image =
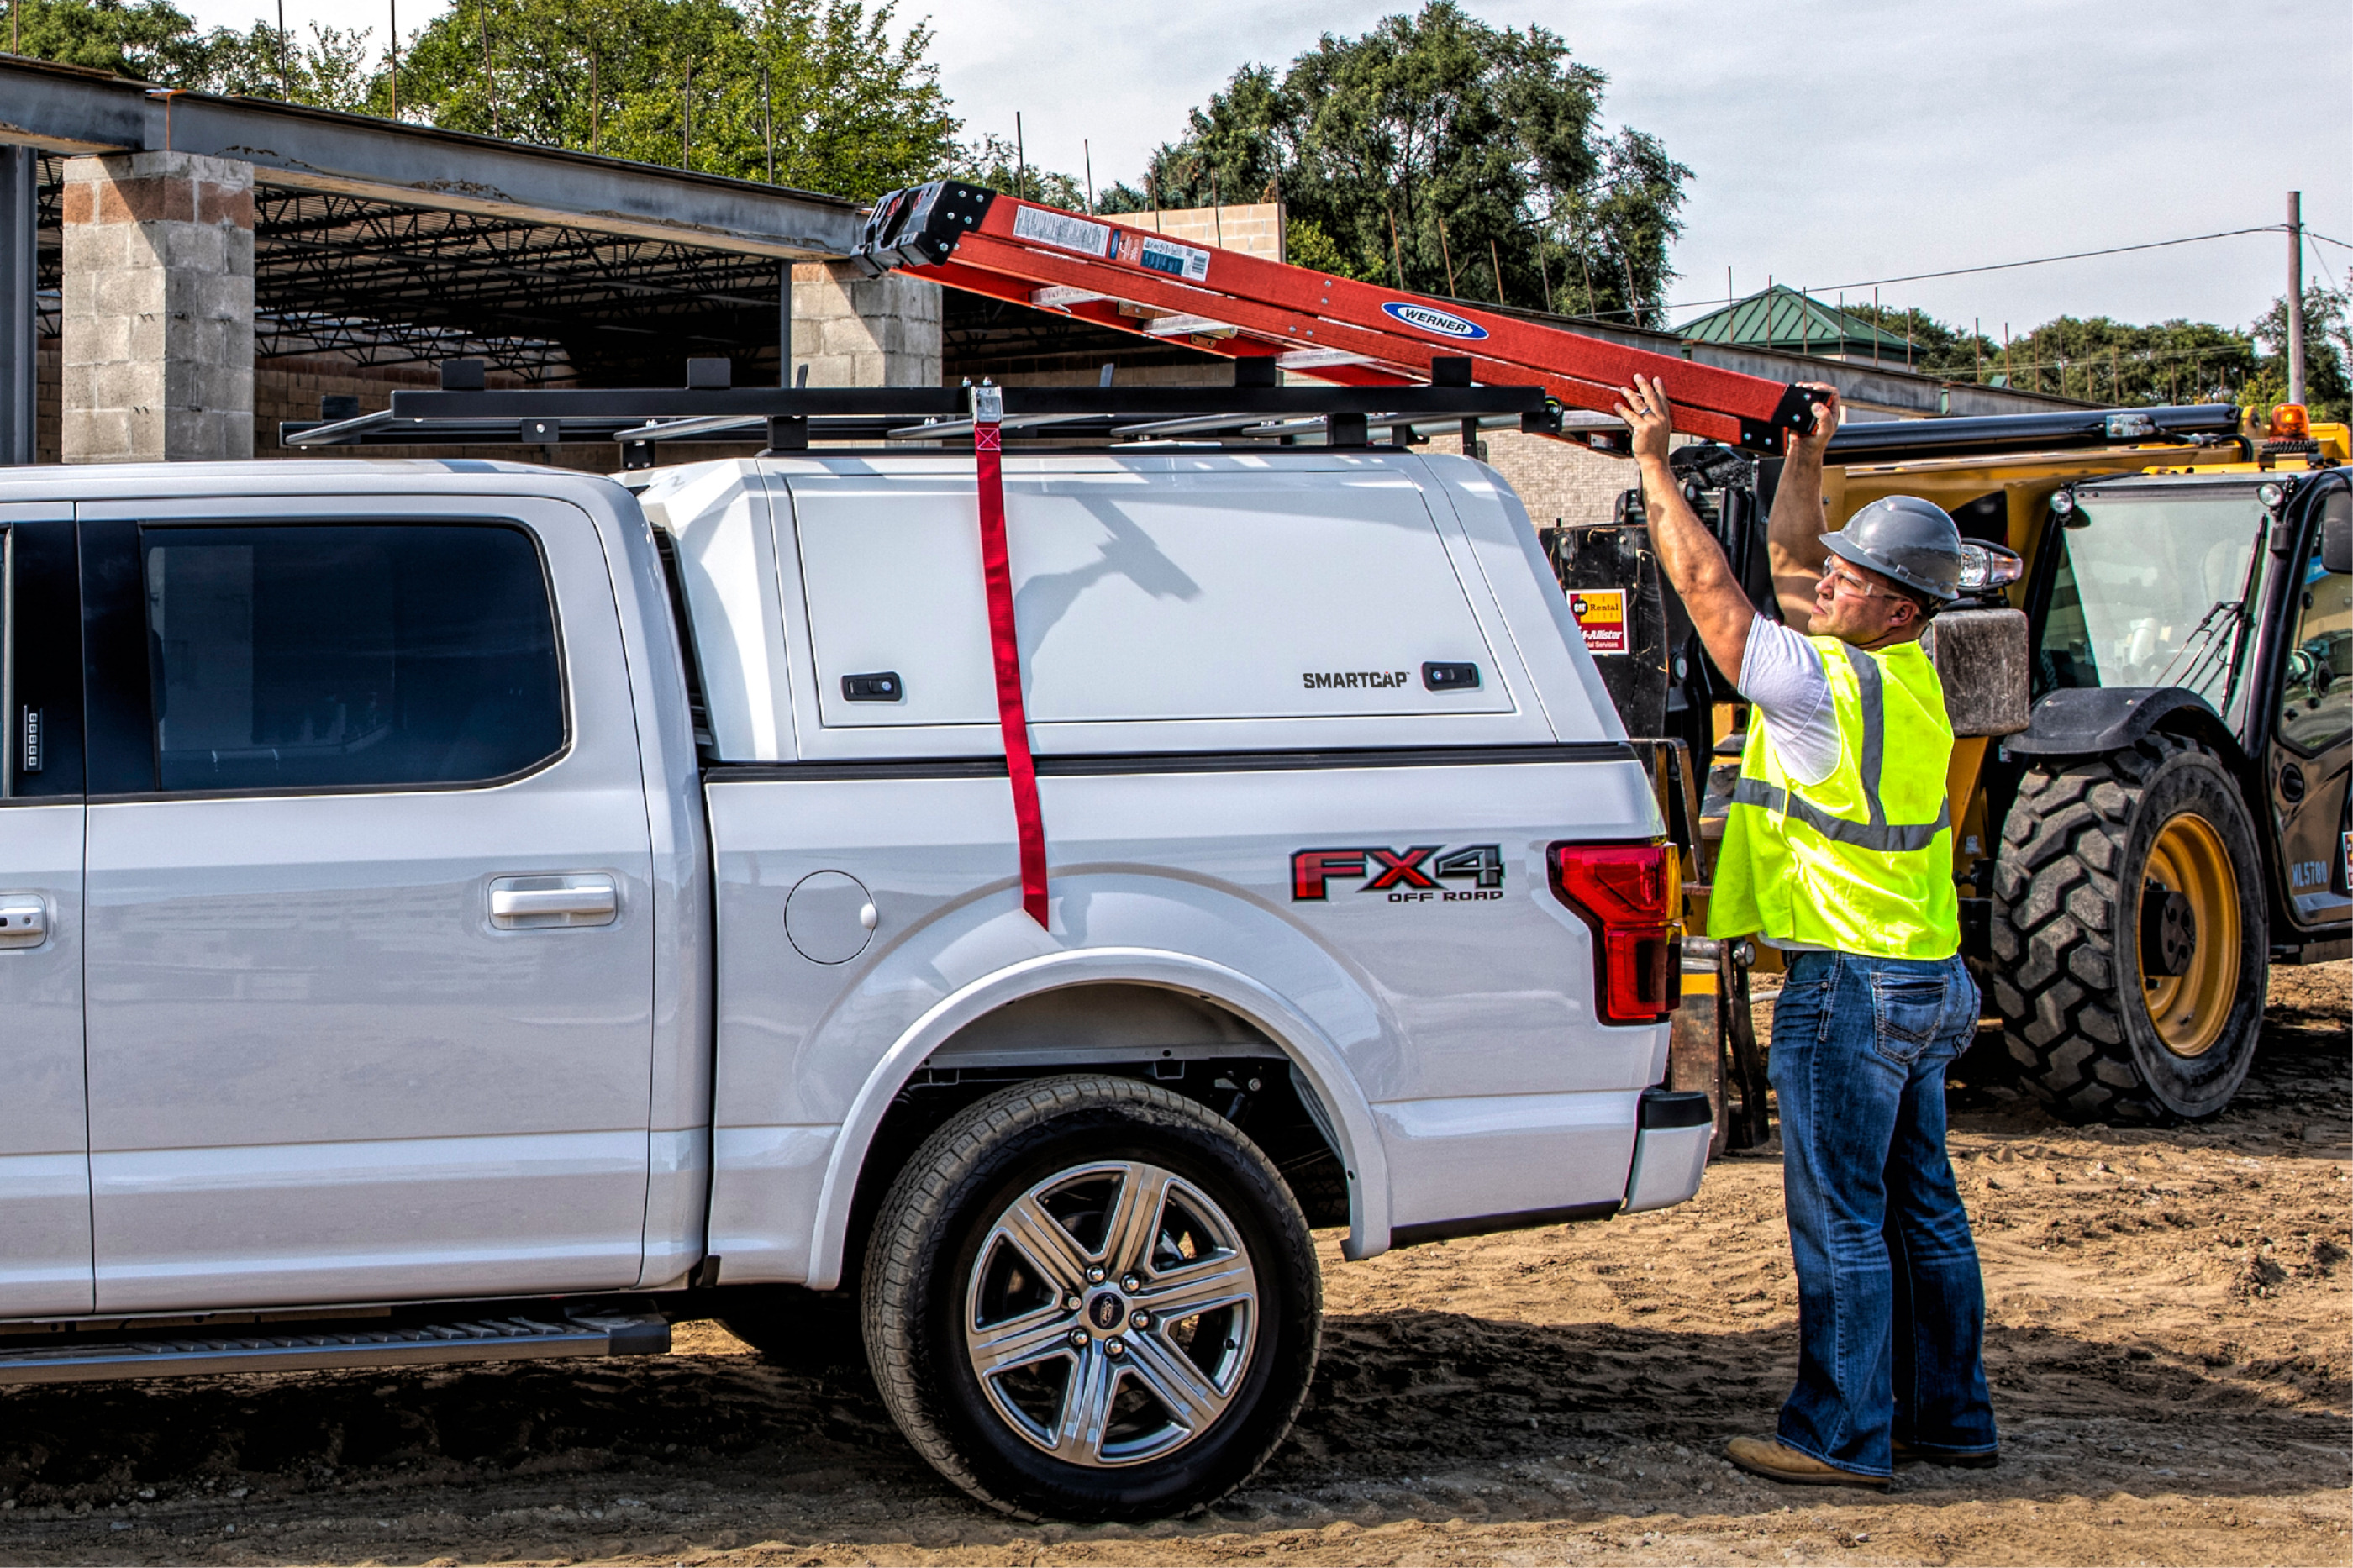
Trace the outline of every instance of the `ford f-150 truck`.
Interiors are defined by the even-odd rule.
[[[0,474],[5,754],[0,775],[0,1383],[663,1350],[671,1321],[718,1316],[772,1350],[791,1336],[796,1292],[853,1293],[876,1381],[912,1443],[976,1498],[1019,1513],[1131,1518],[1192,1507],[1240,1483],[1282,1439],[1317,1356],[1321,1294],[1309,1227],[1343,1225],[1350,1259],[1422,1240],[1660,1207],[1694,1194],[1710,1134],[1704,1098],[1665,1090],[1679,875],[1656,805],[1519,502],[1469,459],[1376,449],[1176,451],[1008,458],[1013,583],[1051,882],[1044,928],[1023,910],[967,454],[772,456],[601,479],[512,464],[363,461],[20,469]]]

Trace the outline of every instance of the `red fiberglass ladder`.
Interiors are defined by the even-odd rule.
[[[1636,373],[1665,383],[1677,431],[1764,452],[1781,450],[1786,432],[1810,423],[1809,399],[1794,386],[1623,345],[1503,314],[1176,239],[1148,229],[1105,222],[948,180],[886,195],[867,221],[854,259],[873,274],[901,268],[941,284],[1240,359],[1264,358],[1323,381],[1360,386],[1455,381],[1465,356],[1474,384],[1538,387],[1564,407],[1608,412]]]
[[[1797,388],[1459,305],[1111,224],[949,180],[886,195],[869,218],[853,258],[874,275],[901,268],[942,284],[1152,337],[1177,337],[1235,360],[1261,360],[1345,385],[1372,386],[1444,383],[1540,388],[1566,407],[1608,412],[1637,373],[1666,385],[1675,429],[1730,445],[1778,451],[1787,432],[1810,421],[1809,399]],[[1049,930],[1046,840],[1022,690],[1000,464],[1003,399],[999,388],[974,387],[972,404],[982,551],[995,680],[1016,818],[1024,909]],[[1251,384],[1271,385],[1271,366]]]

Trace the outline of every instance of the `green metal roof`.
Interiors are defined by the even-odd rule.
[[[1905,339],[1787,287],[1776,285],[1761,292],[1697,318],[1677,329],[1678,335],[1692,341],[1825,355],[1889,359],[1904,363],[1908,350]]]

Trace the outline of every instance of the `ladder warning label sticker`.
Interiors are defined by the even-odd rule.
[[[1048,209],[1025,205],[1017,209],[1013,227],[1016,237],[1102,258],[1109,255],[1113,232],[1110,226]]]
[[[1567,590],[1568,604],[1589,653],[1596,656],[1629,654],[1625,589],[1594,590]]]
[[[1137,253],[1132,259],[1139,265],[1194,282],[1205,281],[1211,254],[1208,249],[1188,246],[1156,237],[1144,237]]]

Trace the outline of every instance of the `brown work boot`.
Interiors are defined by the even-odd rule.
[[[1788,1447],[1776,1439],[1745,1436],[1732,1437],[1725,1446],[1725,1455],[1738,1468],[1782,1484],[1861,1487],[1883,1491],[1890,1486],[1888,1479],[1846,1470]]]
[[[1959,1454],[1919,1449],[1899,1440],[1893,1443],[1893,1461],[1897,1464],[1926,1464],[1963,1468],[1993,1468],[2000,1463],[1999,1452]]]

